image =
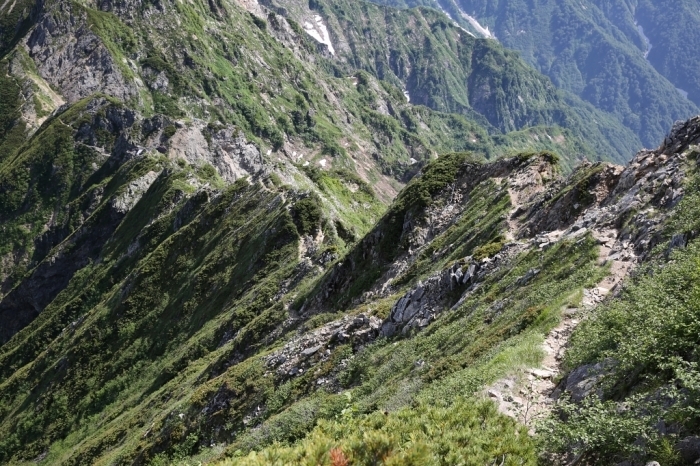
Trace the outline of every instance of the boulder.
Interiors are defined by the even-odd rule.
[[[683,439],[676,444],[676,449],[679,453],[685,464],[697,464],[700,459],[700,437],[696,436],[690,436]]]

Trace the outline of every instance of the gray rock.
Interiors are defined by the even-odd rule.
[[[477,271],[477,265],[473,263],[469,265],[462,278],[462,283],[465,284],[469,283],[474,277]]]
[[[601,363],[591,364],[581,366],[573,370],[566,378],[563,387],[563,391],[570,394],[572,401],[579,402],[594,393],[600,395],[600,390],[598,384],[603,377],[606,371],[606,364]]]
[[[400,298],[398,302],[397,302],[392,310],[391,315],[392,320],[396,322],[403,322],[403,313],[406,308],[410,302],[410,298],[403,296],[405,297]]]
[[[495,390],[491,389],[492,390],[488,390],[488,396],[500,402],[501,401],[503,400],[503,397],[501,393]]]
[[[51,9],[41,16],[27,42],[29,53],[36,64],[39,74],[49,83],[57,88],[69,103],[74,103],[85,97],[99,92],[116,97],[125,101],[138,94],[136,86],[132,83],[126,81],[108,49],[88,25],[85,12],[67,1]]]
[[[682,234],[675,234],[672,238],[667,249],[666,253],[667,257],[674,249],[678,249],[685,248],[687,244],[687,240],[686,235]]]
[[[516,281],[516,285],[519,286],[523,286],[530,282],[533,278],[539,274],[540,270],[538,269],[530,269],[525,275],[521,277]]]
[[[381,335],[386,336],[384,337],[389,337],[393,336],[396,332],[397,328],[395,324],[391,322],[386,322],[382,325],[381,330]]]
[[[318,345],[310,348],[308,348],[306,349],[301,352],[301,355],[305,357],[308,357],[314,354],[320,350],[322,346]]]
[[[425,292],[425,288],[423,284],[419,282],[418,286],[411,297],[411,299],[416,301],[420,301],[423,296]]]
[[[538,378],[544,379],[548,379],[552,378],[555,374],[551,371],[546,370],[542,369],[529,369],[527,372],[534,376]]]
[[[696,436],[691,436],[683,439],[677,443],[676,448],[680,454],[683,461],[687,464],[696,464],[697,461],[700,460],[700,437]]]
[[[412,302],[405,310],[403,314],[402,322],[407,322],[409,321],[418,314],[421,309],[421,308],[420,304],[416,302]]]

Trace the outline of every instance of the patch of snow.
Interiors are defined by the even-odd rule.
[[[267,154],[268,156],[271,155],[272,151],[271,149],[268,149]]]
[[[647,47],[645,52],[644,53],[644,58],[647,59],[649,54],[652,49],[652,45],[649,39],[645,34],[642,26],[635,22],[638,31],[642,37]]]
[[[409,165],[413,165],[413,164],[417,163],[417,160],[413,158],[410,158],[409,163]]]
[[[322,17],[318,15],[314,15],[314,23],[307,21],[304,22],[303,27],[306,33],[313,37],[318,42],[327,46],[331,54],[335,56],[335,50],[330,39],[330,36],[327,27],[324,23]]]
[[[407,90],[403,90],[403,93],[408,103],[409,101],[410,103],[410,96]]]
[[[318,162],[319,164],[319,166],[320,164],[322,168],[325,168],[327,162],[326,159],[322,159]]]
[[[305,161],[303,165],[303,167],[305,167],[309,165],[310,164],[309,161]]]
[[[457,23],[455,21],[454,25],[470,36],[474,38],[476,38],[476,36],[472,33],[461,26]],[[458,36],[461,40],[461,35],[458,34]]]
[[[475,18],[470,15],[466,14],[465,12],[461,12],[463,18],[467,20],[472,26],[480,34],[485,38],[492,39],[496,39],[495,34],[491,33],[488,27],[483,27]]]

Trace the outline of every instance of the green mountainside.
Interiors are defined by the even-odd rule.
[[[446,11],[459,25],[478,37],[488,34],[506,47],[519,51],[524,60],[552,79],[554,84],[600,109],[616,116],[619,122],[634,132],[646,147],[653,147],[675,120],[684,119],[698,112],[698,62],[695,58],[699,39],[696,26],[700,15],[700,3],[696,0],[681,1],[593,0],[582,1],[565,0],[533,2],[522,0],[493,1],[489,0],[447,0],[398,2],[380,0],[376,3],[397,6],[426,6]]]
[[[609,162],[629,160],[641,141],[613,116],[556,89],[551,81],[493,40],[476,38],[429,8],[398,9],[361,2],[139,1],[13,0],[0,4],[0,465],[375,464],[584,464],[657,461],[680,464],[692,455],[700,424],[694,407],[697,384],[695,268],[697,263],[699,119],[673,125],[657,150],[640,152],[624,167]]]
[[[611,114],[603,112],[575,97],[561,93],[547,80],[527,66],[517,55],[492,41],[475,39],[440,13],[425,8],[402,10],[377,6],[365,2],[325,1],[276,3],[272,0],[270,5],[278,11],[286,12],[301,24],[313,26],[317,17],[325,21],[338,59],[354,68],[364,69],[404,90],[410,101],[436,110],[460,113],[472,118],[479,118],[488,127],[507,132],[535,125],[559,125],[581,135],[596,155],[607,154],[622,163],[641,146],[640,140]]]
[[[637,2],[631,2],[634,6],[634,17],[651,45],[647,58],[656,69],[679,89],[687,93],[689,99],[700,106],[699,75],[700,65],[695,58],[694,52],[700,44],[700,35],[696,26],[700,20],[700,2],[692,0],[670,1],[666,0],[658,1],[645,0]],[[674,27],[664,27],[670,24]]]

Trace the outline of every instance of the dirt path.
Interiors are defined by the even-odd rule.
[[[618,234],[616,230],[593,231],[592,234],[601,244],[599,252],[599,265],[611,261],[609,274],[594,287],[589,289],[584,289],[580,304],[574,308],[562,308],[562,322],[546,336],[543,346],[545,356],[540,366],[536,368],[525,368],[497,381],[485,389],[484,394],[496,402],[500,412],[512,417],[532,428],[534,420],[547,414],[551,409],[554,402],[551,395],[555,387],[555,381],[561,373],[561,362],[570,338],[585,313],[595,308],[631,271],[635,262],[628,256],[624,261],[618,259],[616,254],[611,255],[612,251],[616,250],[621,246],[617,240]],[[553,232],[548,235],[556,237],[558,232]]]

